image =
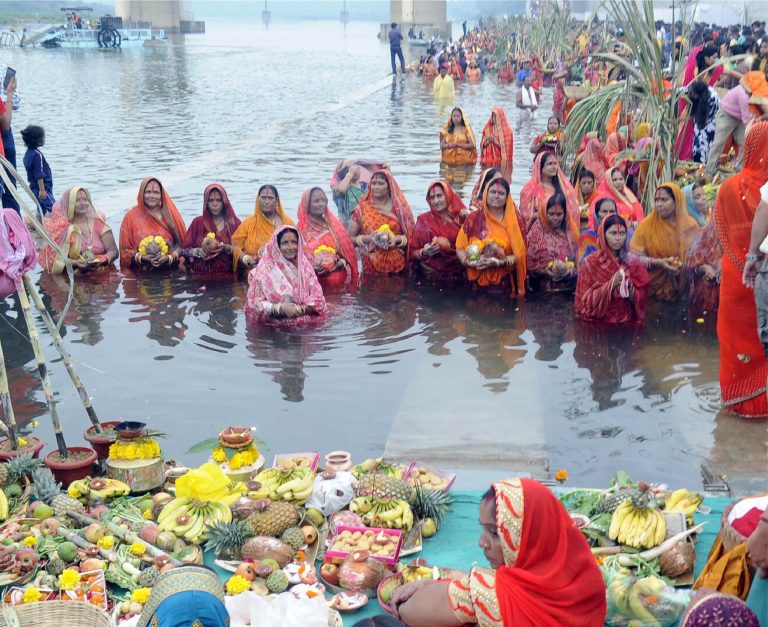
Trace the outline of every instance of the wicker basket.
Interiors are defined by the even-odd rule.
[[[565,86],[564,90],[568,99],[579,100],[583,99],[591,95],[595,90],[595,88],[588,86]]]
[[[107,612],[88,603],[79,602],[47,601],[20,605],[13,608],[18,616],[20,627],[114,627],[115,624]],[[0,616],[0,627],[8,627],[1,614]]]
[[[721,539],[725,552],[729,552],[738,546],[747,542],[747,538],[736,530],[732,526],[728,521],[728,516],[738,501],[734,501],[725,508],[722,514],[721,523],[721,529],[720,533]]]

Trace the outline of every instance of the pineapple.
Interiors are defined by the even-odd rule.
[[[240,549],[246,541],[254,535],[251,530],[245,522],[234,520],[230,523],[215,522],[214,524],[207,527],[206,532],[208,539],[204,547],[206,551],[213,550],[216,555],[224,555],[235,558],[240,555]]]
[[[360,477],[355,488],[355,492],[357,496],[373,496],[382,500],[393,498],[403,500],[412,504],[415,497],[415,490],[407,483],[400,479],[377,472],[372,472]]]
[[[271,503],[265,511],[256,511],[247,518],[245,522],[251,532],[256,536],[279,537],[286,530],[297,525],[300,519],[298,511],[295,506],[287,502],[281,501],[277,501]]]
[[[32,471],[32,476],[33,484],[31,492],[31,501],[41,501],[47,505],[52,506],[54,499],[61,494],[61,484],[56,482],[50,469],[46,468],[38,468]]]
[[[7,484],[13,483],[21,481],[41,465],[41,460],[33,458],[33,453],[29,452],[24,454],[16,456],[3,465],[7,473]]]
[[[67,511],[73,511],[81,514],[85,512],[85,506],[78,500],[68,496],[67,494],[61,493],[54,497],[51,503],[51,506],[54,516],[65,516]]]
[[[652,494],[649,484],[639,481],[636,487],[621,488],[614,491],[606,491],[601,498],[601,502],[602,512],[613,513],[627,498],[631,499],[633,505],[638,509],[646,509],[650,502]]]
[[[9,474],[7,465],[3,462],[0,466],[0,489],[5,488],[8,483],[8,476]]]
[[[435,521],[436,528],[439,530],[443,520],[447,514],[453,512],[452,508],[449,506],[456,501],[452,497],[452,493],[428,489],[418,485],[415,491],[414,509],[414,513],[423,519],[429,518]]]

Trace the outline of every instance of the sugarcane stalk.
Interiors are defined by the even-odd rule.
[[[107,550],[102,548],[97,545],[90,542],[80,536],[76,533],[60,526],[56,531],[56,535],[60,536],[73,543],[84,550],[95,546],[99,549],[99,555],[104,559],[110,562],[115,562],[118,557],[116,552]]]
[[[86,411],[97,433],[101,433],[102,431],[99,420],[91,404],[89,397],[79,376],[75,369],[71,358],[63,343],[61,336],[45,306],[38,290],[36,286],[28,273],[23,273],[23,279],[24,283],[30,294],[34,303],[54,341],[54,345],[61,356],[66,369],[76,389]]]
[[[104,523],[90,517],[77,512],[67,511],[65,515],[85,525],[95,524],[96,523],[105,525],[111,533],[127,543],[139,543],[143,545],[147,548],[147,552],[154,557],[163,556],[168,556],[171,563],[175,566],[181,566],[182,562],[171,556],[166,552],[140,538],[135,532],[123,530],[112,522]]]
[[[5,418],[5,422],[0,422],[0,429],[7,435],[10,440],[12,450],[18,450],[19,445],[17,428],[9,390],[9,386],[3,351],[1,341],[0,344],[0,402],[3,408]]]
[[[25,290],[23,285],[18,285],[17,291],[26,323],[28,328],[31,342],[41,378],[43,388],[48,406],[56,437],[59,453],[62,459],[66,459],[68,454],[61,427],[50,381],[48,370],[37,331],[31,311],[30,304]]]

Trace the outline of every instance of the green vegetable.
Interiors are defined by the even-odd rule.
[[[561,495],[559,499],[569,512],[581,514],[590,517],[597,512],[603,491],[604,490],[577,489]]]
[[[628,487],[636,487],[636,483],[631,480],[627,472],[620,469],[614,476],[611,481],[610,487],[617,487],[621,488]]]

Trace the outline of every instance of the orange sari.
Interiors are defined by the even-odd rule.
[[[267,244],[276,229],[260,208],[260,203],[257,195],[254,214],[243,220],[232,236],[234,270],[237,271],[240,258],[244,255],[257,256],[261,248]],[[291,226],[295,224],[293,220],[285,214],[281,201],[278,194],[277,201],[277,213],[281,217],[283,224]]]
[[[482,287],[501,284],[504,279],[516,271],[516,279],[513,283],[511,297],[524,296],[527,270],[527,254],[522,222],[511,195],[508,196],[503,220],[499,221],[488,209],[487,196],[489,185],[483,194],[483,210],[470,213],[456,238],[456,249],[464,251],[474,240],[489,241],[494,238],[503,243],[506,256],[515,255],[516,262],[514,267],[503,267],[480,270],[473,268],[467,268],[468,279]]]
[[[135,267],[134,256],[138,251],[141,241],[148,236],[160,236],[164,238],[169,248],[169,252],[175,247],[181,247],[186,233],[186,226],[174,203],[160,181],[154,177],[147,177],[141,182],[138,194],[137,203],[126,215],[120,228],[119,244],[121,268]],[[158,221],[146,209],[143,198],[145,189],[150,181],[156,181],[161,186],[162,194],[162,220]]]
[[[763,72],[756,71],[754,72],[749,72],[742,77],[740,83],[748,94],[750,95],[749,106],[750,111],[760,117],[764,113],[763,109],[768,111],[768,82]]]
[[[665,183],[660,186],[668,189],[674,194],[676,210],[675,225],[661,217],[656,208],[639,224],[632,237],[630,251],[654,258],[678,257],[684,266],[691,243],[699,230],[698,223],[688,214],[683,194],[680,188],[674,183]],[[648,271],[650,279],[649,295],[663,301],[675,301],[684,294],[686,275],[683,265],[675,276],[663,269],[655,268]]]
[[[495,107],[492,111],[491,117],[484,127],[481,142],[481,147],[487,138],[492,137],[499,141],[498,147],[495,143],[490,143],[482,149],[481,163],[486,167],[513,160],[513,132],[507,121],[503,108],[499,107]],[[496,122],[494,122],[494,113]]]
[[[717,331],[720,345],[720,379],[723,404],[737,414],[749,418],[765,417],[768,413],[768,402],[766,398],[766,379],[768,375],[768,363],[757,330],[757,314],[754,293],[742,284],[745,256],[750,247],[751,227],[757,206],[761,200],[760,189],[768,180],[768,122],[760,122],[753,127],[746,138],[742,172],[723,181],[712,213],[723,252]]]
[[[461,113],[464,126],[463,130],[459,132],[451,132],[452,122],[450,118],[438,137],[442,140],[444,140],[448,143],[472,143],[474,147],[468,150],[460,147],[442,149],[442,161],[449,163],[474,163],[477,159],[477,146],[474,133],[467,119],[463,109],[459,107]]]

